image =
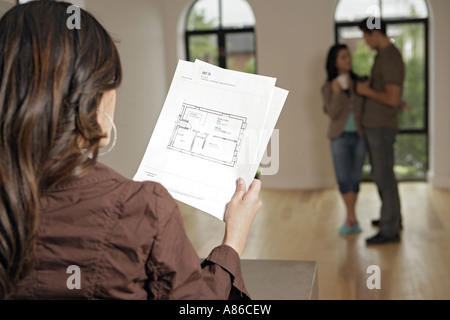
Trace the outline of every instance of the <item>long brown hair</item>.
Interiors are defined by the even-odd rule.
[[[40,0],[13,7],[0,19],[0,298],[7,298],[17,282],[24,278],[31,269],[35,258],[34,253],[37,233],[38,211],[41,199],[46,191],[59,184],[83,175],[95,165],[100,141],[104,135],[97,121],[97,111],[103,92],[119,87],[122,76],[119,55],[111,37],[93,16],[81,9],[81,29],[69,29],[66,22],[70,15],[67,10],[71,3]]]

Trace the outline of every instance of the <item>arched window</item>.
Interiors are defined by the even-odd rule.
[[[255,30],[254,32],[255,19],[251,8],[246,0],[198,0],[192,6],[188,12],[186,23],[186,29],[185,36],[187,60],[192,61],[199,59],[218,66],[224,68],[252,73],[256,73]]]
[[[386,21],[388,34],[403,56],[406,71],[403,95],[403,100],[407,102],[412,109],[399,111],[399,131],[395,148],[395,171],[399,180],[425,180],[428,167],[428,33],[429,19],[428,8],[426,0],[340,0],[336,6],[335,15],[335,42],[347,44],[353,56],[354,71],[360,75],[370,75],[373,59],[376,53],[367,46],[357,25],[363,19],[369,17],[380,17]],[[364,171],[364,176],[369,179],[370,166],[367,160]]]

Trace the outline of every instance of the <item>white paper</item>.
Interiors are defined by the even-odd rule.
[[[276,78],[262,76],[227,70],[199,61],[195,63],[180,60],[176,70],[164,105],[141,163],[133,179],[137,181],[151,180],[161,183],[174,198],[223,220],[226,206],[235,192],[237,178],[243,177],[248,187],[253,180],[276,122],[289,92],[275,87]]]

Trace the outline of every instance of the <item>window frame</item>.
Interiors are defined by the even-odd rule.
[[[388,29],[390,25],[411,23],[418,24],[423,24],[424,28],[425,62],[424,78],[425,83],[424,102],[424,124],[422,128],[399,128],[398,135],[412,135],[421,134],[426,136],[426,158],[427,160],[424,169],[426,173],[429,169],[429,161],[430,157],[429,153],[430,147],[429,122],[429,106],[430,102],[429,89],[430,70],[429,61],[430,42],[429,31],[429,8],[428,3],[424,0],[427,6],[428,12],[428,16],[425,18],[382,18],[386,23]],[[339,41],[339,29],[343,27],[358,27],[360,20],[354,21],[338,21],[334,20],[334,38],[336,45]],[[398,181],[427,181],[427,175],[425,174],[423,178],[402,178]],[[364,179],[364,181],[372,181],[370,180]]]
[[[217,28],[197,30],[188,30],[185,24],[185,52],[187,61],[191,61],[189,49],[189,39],[191,36],[206,35],[213,35],[217,36],[218,54],[218,59],[219,67],[227,69],[227,65],[226,38],[228,34],[251,33],[253,34],[253,55],[255,58],[255,73],[257,73],[256,35],[254,26],[250,26],[239,28],[228,27],[224,28],[222,25],[222,10],[219,10],[219,24]],[[187,18],[191,12],[197,1],[195,1],[191,6],[187,12]],[[219,1],[219,5],[221,5],[221,0],[216,0]]]

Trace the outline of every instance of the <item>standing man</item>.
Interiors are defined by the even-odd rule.
[[[364,107],[362,123],[371,161],[373,177],[378,189],[382,203],[380,219],[372,221],[372,225],[379,225],[379,233],[365,240],[367,244],[380,244],[400,241],[399,232],[401,225],[401,209],[397,182],[394,170],[394,145],[398,127],[398,107],[400,106],[405,74],[404,63],[401,54],[391,41],[386,32],[386,24],[381,19],[371,17],[362,21],[359,26],[363,32],[366,43],[377,52],[371,74],[370,80],[358,83],[356,89],[359,94],[366,97],[366,101]]]

